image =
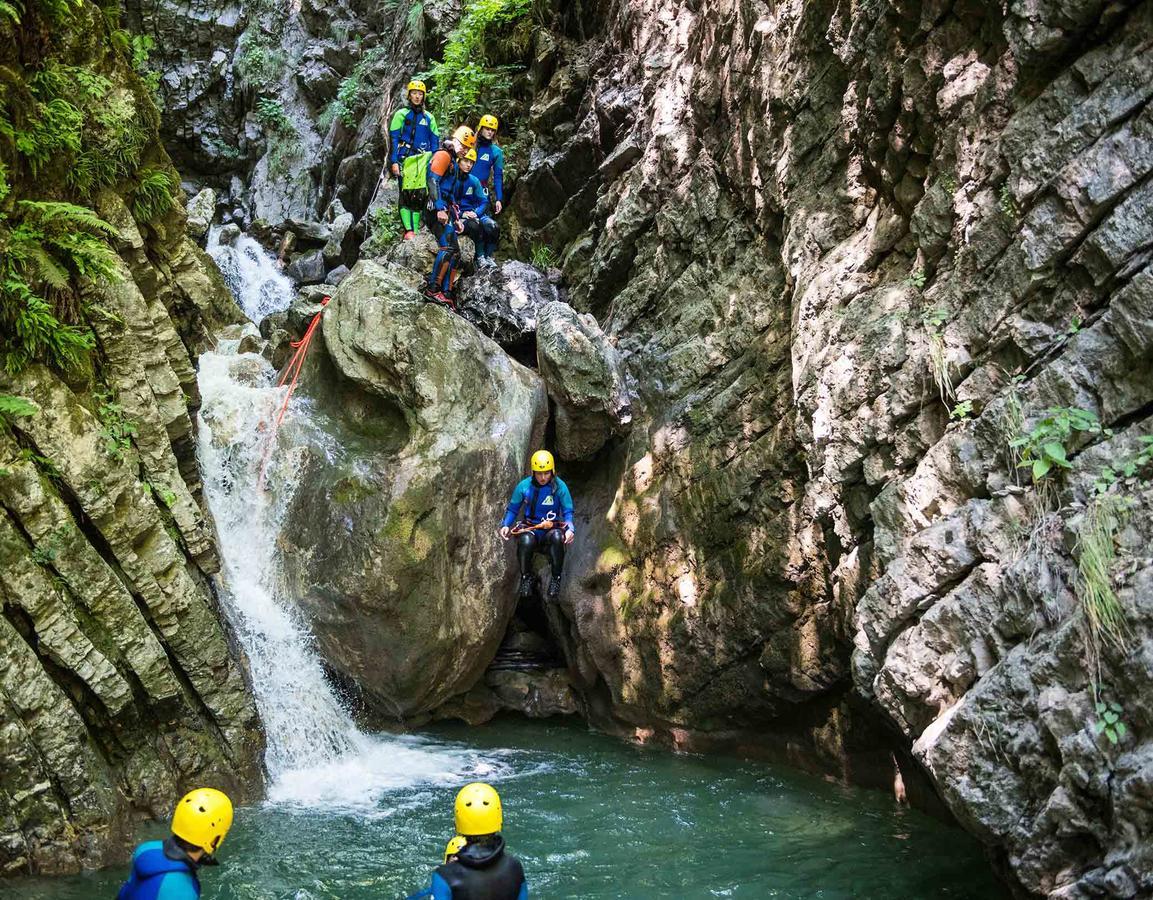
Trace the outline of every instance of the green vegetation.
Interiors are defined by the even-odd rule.
[[[300,149],[300,139],[297,130],[279,102],[269,98],[261,97],[256,103],[256,116],[263,126],[268,142],[268,173],[277,176],[287,176],[289,172],[289,163]]]
[[[170,211],[176,205],[175,192],[179,186],[173,174],[168,170],[156,167],[149,167],[138,172],[138,184],[134,193],[132,205],[133,216],[138,223],[150,222]]]
[[[402,230],[397,207],[391,204],[379,207],[371,211],[368,223],[369,237],[364,247],[365,254],[369,256],[379,255],[389,246],[401,238]]]
[[[927,281],[927,276],[922,268],[918,267],[910,271],[904,282],[905,285],[919,290],[923,289]]]
[[[1095,415],[1079,408],[1054,408],[1046,411],[1046,415],[1027,433],[1019,435],[1009,443],[1012,448],[1019,451],[1019,467],[1030,469],[1034,482],[1038,482],[1054,469],[1068,469],[1072,467],[1067,457],[1069,442],[1075,433],[1110,434],[1108,430],[1102,428]]]
[[[39,412],[39,407],[34,403],[22,397],[4,394],[0,394],[0,429],[8,428],[16,419],[31,417]]]
[[[1128,734],[1128,728],[1121,718],[1124,712],[1123,708],[1117,701],[1107,701],[1099,696],[1095,703],[1095,710],[1097,717],[1093,727],[1094,734],[1098,736],[1104,734],[1110,743],[1115,746]]]
[[[270,37],[260,32],[246,31],[239,43],[236,69],[244,86],[259,89],[267,89],[279,81],[283,74],[287,59],[285,54],[272,46]]]
[[[133,439],[138,433],[136,426],[125,417],[123,408],[116,400],[110,390],[95,391],[94,396],[98,404],[98,417],[101,422],[101,436],[103,440],[105,452],[113,459],[120,460],[124,458],[126,452],[131,449]]]
[[[942,403],[948,406],[954,395],[954,388],[951,378],[942,328],[948,317],[948,310],[936,308],[923,313],[922,322],[927,336],[930,364],[933,380],[938,390]]]
[[[1112,584],[1112,568],[1116,553],[1115,537],[1123,523],[1128,504],[1125,498],[1110,493],[1096,496],[1087,506],[1077,529],[1078,573],[1076,592],[1083,605],[1095,640],[1103,639],[1117,647],[1124,647],[1128,631],[1123,610]]]
[[[956,421],[965,421],[971,414],[973,405],[971,400],[965,400],[956,404],[950,412],[949,419]]]
[[[318,124],[322,130],[326,130],[337,117],[348,128],[355,128],[367,97],[367,83],[369,71],[386,58],[386,48],[375,48],[364,55],[354,68],[352,72],[341,81],[336,97],[321,114]]]
[[[533,0],[472,0],[467,2],[459,25],[450,34],[444,48],[442,60],[426,75],[433,83],[430,90],[429,102],[442,122],[454,124],[481,108],[501,115],[510,96],[513,75],[525,69],[525,56],[531,44],[533,29],[531,15]]]
[[[148,39],[116,30],[116,10],[103,11],[80,0],[38,0],[22,3],[0,0],[0,36],[5,38],[0,57],[0,355],[6,370],[13,374],[34,360],[65,369],[82,364],[96,342],[86,320],[92,309],[78,286],[79,279],[114,280],[117,276],[117,257],[108,243],[114,232],[89,206],[105,187],[129,186],[155,136],[157,112],[139,80],[125,77],[125,62],[142,66],[151,47]],[[160,201],[155,175],[139,180],[140,210],[153,211]]]
[[[533,266],[542,270],[554,267],[557,263],[557,257],[553,249],[548,245],[541,243],[534,243],[531,249],[530,261]]]
[[[999,207],[1002,213],[1009,219],[1014,222],[1018,220],[1020,212],[1009,186],[1006,182],[1001,187],[999,195]]]

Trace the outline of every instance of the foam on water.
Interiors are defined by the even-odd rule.
[[[275,261],[256,240],[242,233],[227,245],[220,242],[221,226],[213,226],[209,232],[206,250],[216,263],[235,298],[247,316],[257,323],[270,313],[287,308],[295,297],[292,281],[281,272]]]

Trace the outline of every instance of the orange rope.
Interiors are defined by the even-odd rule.
[[[262,461],[258,479],[258,488],[263,488],[268,461],[280,427],[293,394],[308,350],[314,333],[331,298],[325,295],[321,302],[322,308],[314,317],[300,340],[289,342],[296,351],[278,380],[277,386],[281,387],[290,379],[288,392],[286,394],[268,439]]]

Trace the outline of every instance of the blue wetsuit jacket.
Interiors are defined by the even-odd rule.
[[[196,864],[170,839],[166,841],[149,841],[140,845],[133,854],[131,875],[120,889],[116,900],[199,900],[201,893],[196,871]]]
[[[465,175],[455,166],[439,178],[431,170],[428,177],[430,182],[436,179],[436,189],[435,193],[430,189],[430,195],[434,197],[434,209],[440,210],[455,206],[462,212],[472,208],[479,216],[483,214],[488,203],[483,187],[477,178],[471,174]]]
[[[571,528],[573,519],[573,502],[567,485],[554,474],[549,483],[542,486],[537,484],[532,476],[525,478],[516,485],[502,521],[503,526],[512,526],[516,521],[522,507],[524,507],[524,518],[531,524],[538,524],[548,518],[561,520]]]
[[[502,149],[496,144],[490,141],[486,141],[478,136],[476,146],[477,160],[471,173],[487,188],[491,173],[493,180],[493,198],[503,203],[503,176],[504,158]]]
[[[441,144],[437,126],[433,115],[422,108],[419,113],[406,105],[397,110],[390,123],[390,163],[401,163],[409,156],[424,152],[437,150]]]

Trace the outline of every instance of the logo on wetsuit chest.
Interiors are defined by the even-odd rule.
[[[552,506],[554,503],[553,496],[550,494],[544,498],[541,502],[541,506]]]

